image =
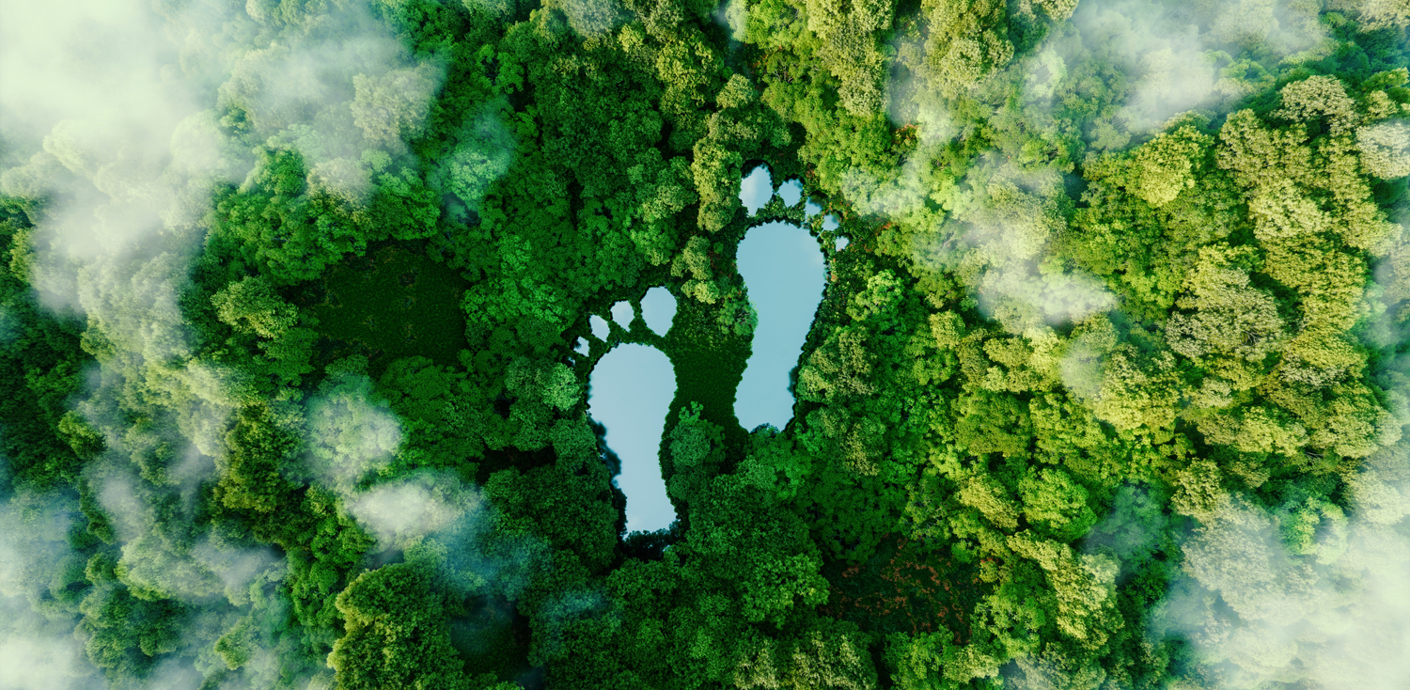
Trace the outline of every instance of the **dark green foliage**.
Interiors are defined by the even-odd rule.
[[[597,472],[584,477],[565,472],[557,467],[538,467],[521,474],[513,468],[495,473],[485,488],[487,495],[508,519],[524,521],[535,526],[535,531],[563,556],[572,554],[592,573],[603,571],[612,559],[617,531],[614,526],[616,515],[605,495],[606,486]],[[590,491],[594,484],[600,489],[596,492]]]
[[[25,263],[32,231],[23,212],[0,220],[0,258],[8,259],[8,270],[0,270],[0,457],[7,458],[7,467],[0,475],[0,487],[15,482],[46,489],[59,483],[75,481],[82,462],[101,450],[102,443],[79,417],[66,410],[70,397],[78,392],[82,380],[81,369],[86,358],[78,349],[78,325],[69,320],[52,318],[42,310],[26,287]]]
[[[1390,3],[1076,3],[1069,0],[738,0],[382,0],[252,1],[198,31],[183,23],[200,3],[156,3],[174,36],[210,34],[220,58],[188,46],[162,79],[190,78],[214,93],[145,174],[62,125],[38,144],[5,140],[0,242],[0,549],[4,553],[5,644],[26,634],[80,641],[86,661],[113,686],[474,689],[1149,688],[1318,684],[1318,658],[1360,653],[1337,636],[1380,608],[1357,598],[1376,558],[1398,557],[1405,517],[1410,251],[1404,228],[1410,155],[1407,18]],[[785,428],[741,429],[733,407],[757,323],[734,254],[749,226],[774,219],[805,224],[824,246],[828,284],[792,379],[797,404]],[[587,380],[600,357],[621,342],[647,343],[668,354],[677,380],[657,458],[679,518],[668,530],[627,535],[618,460],[586,412]],[[117,218],[140,213],[153,231],[116,250],[63,256],[66,203],[105,197],[92,233],[115,243]],[[589,334],[588,319],[660,285],[678,300],[666,335],[614,324],[606,340]],[[739,201],[740,174],[758,164],[800,184],[815,215],[776,200],[749,218]]]
[[[373,372],[378,374],[392,361],[415,355],[424,356],[441,365],[456,364],[459,353],[465,346],[463,320],[458,317],[458,304],[466,282],[454,271],[423,256],[410,247],[390,243],[335,267],[314,283],[291,289],[293,301],[318,322],[317,365],[354,354],[367,357]]]
[[[728,442],[737,443],[742,440],[743,432],[734,413],[734,391],[742,377],[749,352],[749,340],[733,326],[753,316],[736,303],[707,304],[692,300],[681,299],[671,329],[666,336],[665,349],[676,373],[676,394],[667,416],[668,420],[675,420],[689,402],[700,405],[699,418],[719,426]]]
[[[828,603],[822,610],[839,619],[851,621],[882,634],[905,633],[912,636],[924,636],[934,632],[960,646],[968,639],[971,612],[985,592],[972,565],[965,565],[953,556],[919,542],[904,542],[892,534],[884,539],[866,563],[854,565],[841,560],[828,564],[824,571],[832,585]]]
[[[329,662],[336,672],[340,688],[467,688],[474,687],[461,669],[461,663],[452,646],[446,612],[446,586],[428,565],[401,563],[386,566],[358,577],[337,598],[338,607],[347,621],[347,632],[334,646]]]
[[[247,408],[242,410],[227,438],[228,454],[217,467],[221,476],[213,495],[226,507],[237,510],[270,513],[280,507],[281,500],[294,489],[281,475],[280,468],[293,460],[302,449],[298,438],[287,429],[280,429],[268,408]]]
[[[95,587],[79,607],[84,616],[76,631],[85,638],[85,651],[96,666],[109,670],[118,677],[143,677],[150,671],[155,657],[176,650],[181,642],[180,621],[184,612],[179,604],[167,601],[145,601],[135,597],[119,584],[104,584]]]

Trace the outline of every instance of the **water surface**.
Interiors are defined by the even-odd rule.
[[[737,255],[737,264],[758,315],[758,324],[752,342],[752,353],[736,396],[735,410],[742,426],[748,430],[765,423],[781,428],[791,419],[794,399],[789,386],[789,373],[796,365],[821,297],[826,273],[822,253],[817,241],[804,229],[793,224],[773,222],[750,229],[741,243]]]
[[[740,198],[741,202],[745,207],[749,215],[753,215],[758,209],[767,204],[774,194],[770,174],[766,166],[758,166],[747,176],[742,180]]]
[[[804,229],[793,224],[773,222],[751,228],[737,250],[738,267],[760,320],[752,341],[752,352],[736,396],[735,413],[746,430],[765,423],[781,428],[791,419],[793,402],[788,375],[796,364],[822,294],[825,277],[823,256],[817,241]],[[621,474],[613,481],[627,496],[626,516],[628,531],[647,531],[665,528],[677,517],[666,495],[658,455],[666,412],[675,393],[675,376],[667,356],[650,346],[623,343],[599,360],[590,376],[589,414],[606,427],[606,441],[622,462]],[[675,298],[663,287],[653,287],[640,301],[640,312],[648,328],[659,336],[667,332],[677,309]],[[775,195],[768,169],[759,165],[741,183],[741,202],[752,216]],[[624,328],[634,319],[633,304],[622,300],[611,307],[608,316]],[[802,200],[802,184],[792,179],[780,185],[779,193],[790,207]],[[606,339],[609,321],[595,314],[590,320],[591,329],[598,338]],[[806,210],[811,217],[821,210],[810,200]],[[836,220],[829,215],[827,221],[835,228]]]
[[[643,318],[649,329],[658,335],[664,336],[669,328],[676,312],[676,300],[665,287],[654,287],[649,289],[640,303]]]
[[[590,376],[589,415],[606,427],[606,443],[621,458],[622,472],[614,481],[627,497],[626,514],[628,531],[648,531],[666,528],[677,517],[667,497],[658,457],[658,451],[666,414],[674,392],[675,384],[672,366],[664,354],[652,347],[636,344],[621,344],[598,361]]]

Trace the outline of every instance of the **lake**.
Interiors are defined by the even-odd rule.
[[[607,443],[621,460],[622,472],[614,481],[627,497],[626,514],[628,531],[651,531],[667,527],[677,517],[667,496],[658,459],[658,451],[667,410],[674,395],[674,376],[671,364],[664,353],[650,346],[630,343],[619,345],[598,361],[591,375],[589,415],[605,426]]]
[[[794,224],[773,222],[750,229],[738,249],[737,264],[758,315],[758,326],[753,337],[752,352],[736,395],[735,413],[746,430],[767,423],[781,429],[791,419],[794,399],[789,386],[789,373],[796,366],[822,294],[827,272],[817,240],[804,229]]]
[[[790,223],[770,222],[750,228],[737,251],[737,265],[759,318],[752,342],[752,351],[736,396],[735,413],[746,430],[766,423],[782,429],[791,418],[794,401],[789,385],[789,373],[796,365],[820,300],[827,275],[820,244],[803,228]],[[650,346],[622,343],[598,361],[590,377],[589,414],[606,427],[606,442],[622,461],[622,472],[614,481],[627,497],[627,530],[649,531],[667,528],[677,517],[666,493],[658,456],[665,416],[675,392],[675,376],[666,355]],[[675,300],[664,288],[652,287],[640,304],[642,316],[651,330],[664,335],[676,310]],[[767,170],[760,165],[741,183],[741,201],[750,215],[769,202],[775,192]],[[626,328],[635,314],[630,302],[617,302],[606,315],[595,315],[589,320],[596,336],[606,338],[609,318]],[[788,180],[777,191],[790,206],[802,200],[801,184]],[[808,217],[821,211],[811,200],[805,206]]]

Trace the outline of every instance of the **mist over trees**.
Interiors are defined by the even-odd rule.
[[[0,686],[20,688],[700,688],[1077,688],[1395,688],[1410,675],[1410,190],[1410,9],[1396,0],[905,0],[296,0],[0,0]],[[792,379],[797,404],[786,428],[743,429],[732,410],[757,322],[735,256],[747,229],[771,220],[804,224],[825,252],[829,280]],[[622,342],[653,345],[670,357],[678,384],[660,441],[660,467],[679,520],[665,531],[628,533],[616,458],[586,408],[593,365]],[[654,333],[639,319],[594,335],[589,320],[660,286],[678,303],[670,331]],[[761,163],[805,193],[750,211],[740,203],[741,176]]]

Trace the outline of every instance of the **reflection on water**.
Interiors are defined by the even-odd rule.
[[[793,399],[789,385],[789,373],[796,365],[822,294],[826,273],[820,244],[804,229],[790,223],[772,222],[750,229],[737,250],[737,265],[759,317],[752,341],[752,352],[736,396],[735,413],[746,430],[765,423],[783,428],[792,416]],[[663,353],[644,344],[621,344],[597,362],[591,375],[589,414],[606,427],[606,441],[622,462],[621,472],[613,481],[627,496],[626,514],[628,531],[650,531],[666,528],[677,518],[666,493],[658,456],[665,416],[675,392],[675,378],[670,362]],[[677,310],[675,299],[664,287],[653,287],[640,301],[640,313],[649,330],[664,336]],[[741,201],[751,215],[770,201],[774,194],[768,169],[759,165],[741,183]],[[632,304],[622,300],[610,307],[610,318],[625,329],[635,316]],[[778,193],[789,207],[803,200],[801,183],[794,179],[781,184]],[[601,340],[608,336],[608,321],[598,314],[590,318],[591,331]],[[809,218],[822,211],[819,205],[809,199],[804,209]],[[837,228],[836,218],[827,216],[824,228]]]
[[[670,326],[676,311],[676,300],[665,287],[652,287],[645,295],[641,302],[642,314],[648,328],[658,335],[664,336]]]
[[[610,331],[610,327],[606,320],[599,316],[594,315],[589,318],[590,329],[594,336],[601,340],[606,340]]]
[[[800,183],[796,180],[790,180],[779,186],[778,194],[782,199],[787,207],[791,207],[797,204],[802,195],[802,188]]]
[[[631,303],[624,300],[616,303],[611,307],[610,311],[613,321],[624,328],[628,328],[634,317],[633,307]]]
[[[741,187],[740,200],[750,215],[752,215],[769,201],[773,195],[773,189],[770,174],[766,167],[758,166],[749,175],[742,180]]]

